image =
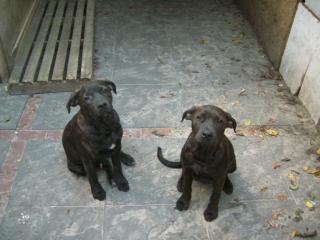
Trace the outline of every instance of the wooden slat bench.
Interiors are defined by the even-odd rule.
[[[40,0],[35,14],[30,24],[29,28],[24,35],[16,57],[15,64],[8,83],[8,90],[10,94],[26,94],[52,92],[72,91],[91,80],[92,76],[92,68],[94,32],[95,0]]]

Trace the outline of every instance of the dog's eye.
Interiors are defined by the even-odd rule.
[[[201,115],[198,115],[196,116],[197,120],[202,121],[203,119]]]
[[[106,94],[108,91],[108,89],[106,88],[102,88],[101,91],[101,93]]]

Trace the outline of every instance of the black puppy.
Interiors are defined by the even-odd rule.
[[[80,109],[76,115],[69,122],[64,129],[62,141],[67,158],[67,162],[69,170],[79,175],[87,175],[89,180],[93,197],[99,200],[103,200],[107,197],[105,191],[98,181],[96,169],[102,166],[107,172],[109,182],[113,180],[120,191],[129,191],[129,184],[122,172],[121,162],[127,165],[134,165],[134,160],[130,155],[126,154],[121,151],[121,141],[123,132],[118,115],[112,105],[112,91],[116,94],[116,87],[114,83],[110,81],[96,81],[86,86],[83,86],[80,90],[72,94],[66,106],[70,114],[70,108],[79,105]],[[113,167],[108,160],[111,156]]]
[[[213,192],[210,198],[209,203],[203,215],[207,221],[211,221],[217,218],[218,214],[218,207],[221,191],[223,190],[228,194],[233,193],[233,185],[226,174],[236,171],[236,161],[233,147],[231,143],[224,134],[225,128],[232,128],[236,131],[236,121],[232,118],[230,114],[215,106],[206,105],[199,107],[194,107],[188,110],[183,113],[182,121],[185,119],[192,121],[192,131],[182,149],[180,157],[180,162],[171,162],[164,158],[160,146],[158,149],[158,158],[164,165],[173,168],[182,168],[182,174],[178,182],[177,187],[178,191],[183,193],[176,203],[176,208],[181,211],[188,209],[191,198],[191,187],[193,179],[206,183],[212,184],[213,188]]]

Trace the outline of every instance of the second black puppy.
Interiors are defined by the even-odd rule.
[[[114,83],[110,81],[96,81],[83,87],[71,96],[67,104],[67,109],[70,114],[70,108],[79,105],[81,110],[74,116],[64,129],[62,142],[67,156],[67,161],[69,170],[79,175],[87,175],[89,180],[93,197],[99,200],[104,200],[107,194],[98,181],[96,169],[101,166],[106,169],[109,181],[114,181],[120,191],[129,191],[129,183],[123,175],[121,161],[127,165],[134,165],[134,160],[130,155],[126,154],[121,151],[121,141],[123,132],[118,115],[112,105],[112,91],[116,94],[116,87]],[[113,167],[108,160],[111,156]]]
[[[158,158],[164,165],[173,168],[182,168],[182,174],[178,182],[177,187],[178,191],[183,193],[176,203],[176,208],[181,211],[188,209],[191,198],[191,188],[193,179],[198,180],[202,182],[211,184],[213,188],[213,192],[209,200],[209,203],[203,215],[207,221],[211,221],[218,217],[218,205],[222,189],[228,194],[233,193],[233,186],[228,177],[228,173],[233,173],[236,169],[236,161],[234,151],[232,144],[224,134],[225,128],[232,128],[236,131],[236,121],[232,118],[230,114],[215,106],[206,105],[199,107],[194,107],[188,110],[183,113],[182,121],[185,119],[192,121],[192,131],[182,149],[180,157],[180,162],[171,162],[164,158],[160,146],[158,149]]]

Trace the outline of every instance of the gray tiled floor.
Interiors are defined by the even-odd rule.
[[[0,169],[6,157],[7,153],[9,149],[10,143],[9,141],[1,140],[0,141]]]
[[[4,85],[0,85],[0,101],[1,105],[0,110],[0,129],[16,129],[18,123],[23,110],[27,99],[27,96],[11,96],[6,93],[4,87]]]
[[[3,221],[0,226],[1,240],[36,239],[187,239],[255,239],[288,239],[293,228],[304,232],[306,227],[320,231],[319,221],[320,215],[319,208],[311,212],[303,205],[309,191],[320,194],[319,179],[303,172],[303,166],[318,166],[317,156],[306,152],[320,143],[307,111],[284,88],[279,86],[282,82],[273,77],[271,67],[251,28],[231,0],[205,0],[201,1],[189,0],[162,1],[158,0],[97,0],[95,56],[95,75],[97,79],[111,79],[117,84],[118,94],[114,96],[114,104],[125,128],[148,128],[152,127],[177,128],[189,127],[190,121],[180,122],[182,112],[193,105],[215,104],[230,112],[241,126],[247,118],[255,125],[271,124],[281,132],[278,137],[241,136],[229,135],[234,145],[239,169],[230,177],[234,184],[234,193],[230,195],[222,194],[218,219],[210,223],[205,222],[203,215],[211,190],[209,186],[194,183],[190,210],[180,213],[173,208],[179,195],[175,187],[181,171],[163,167],[156,158],[156,148],[161,145],[168,159],[177,160],[185,138],[178,137],[124,139],[123,148],[136,159],[137,164],[134,168],[124,167],[124,174],[129,179],[130,189],[128,193],[120,192],[108,184],[104,173],[99,171],[99,179],[107,194],[106,201],[100,202],[93,200],[87,178],[77,177],[67,170],[64,152],[60,141],[29,141],[15,180]],[[32,129],[62,129],[78,108],[68,114],[65,108],[69,93],[39,95],[41,99],[37,115],[32,125]],[[17,96],[8,108],[1,108],[0,113],[7,111],[20,115],[26,98]],[[299,172],[298,182],[300,189],[295,192],[290,191],[288,175],[292,169]],[[304,209],[303,220],[297,223],[292,220],[297,208]],[[0,142],[0,150],[7,149],[6,143]],[[291,158],[290,162],[280,162],[284,158]],[[279,201],[279,195],[287,197],[284,201]],[[1,92],[1,98],[8,99],[7,95]],[[281,164],[280,168],[274,169],[274,164]],[[17,120],[13,125],[7,128],[15,128]],[[238,95],[245,89],[243,96]]]

